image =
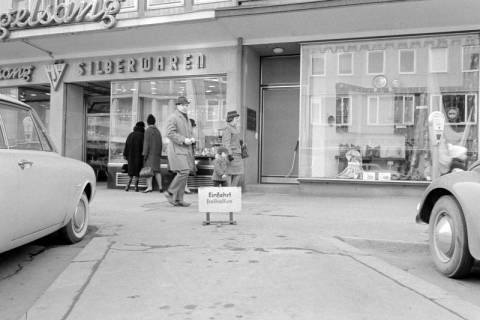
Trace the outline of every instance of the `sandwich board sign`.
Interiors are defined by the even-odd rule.
[[[210,224],[210,213],[230,213],[230,218],[229,223],[233,224],[237,223],[233,219],[233,212],[241,212],[241,197],[242,195],[240,187],[202,187],[198,189],[198,202],[199,212],[206,213],[206,220],[203,225]]]

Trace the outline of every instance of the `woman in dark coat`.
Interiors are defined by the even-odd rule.
[[[142,154],[143,148],[145,125],[143,121],[139,121],[135,126],[132,132],[128,135],[125,146],[123,154],[128,163],[128,170],[129,180],[127,186],[125,187],[125,191],[129,191],[130,185],[134,178],[135,190],[137,193],[138,191],[139,173],[143,165],[143,158]]]
[[[148,126],[145,132],[143,151],[144,161],[144,167],[151,167],[154,173],[160,192],[163,192],[162,185],[162,179],[160,167],[160,163],[162,152],[163,147],[161,134],[159,130],[155,125],[156,119],[152,114],[148,114],[147,121]],[[153,189],[153,177],[147,177],[147,188],[143,193],[151,192]]]

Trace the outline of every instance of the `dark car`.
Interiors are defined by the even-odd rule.
[[[438,270],[447,276],[453,278],[462,278],[469,274],[475,260],[480,260],[480,161],[476,161],[467,171],[457,171],[444,175],[433,181],[425,191],[421,201],[418,206],[416,221],[429,224],[429,243],[431,255]]]

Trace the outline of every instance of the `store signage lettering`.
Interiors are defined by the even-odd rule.
[[[0,67],[0,80],[15,80],[20,79],[24,80],[28,82],[32,80],[32,74],[34,69],[34,65],[24,65],[26,66],[8,67]]]
[[[61,3],[56,6],[50,5],[43,9],[40,6],[43,0],[32,0],[30,9],[20,9],[0,14],[0,40],[6,39],[9,35],[11,30],[75,23],[86,22],[102,22],[106,28],[110,28],[114,26],[116,22],[116,16],[120,11],[121,6],[120,2],[124,0],[93,0],[71,1],[67,3]]]
[[[153,72],[158,71],[177,71],[181,70],[206,69],[206,59],[204,54],[186,54],[181,57],[179,56],[159,56],[153,57],[131,58],[105,59],[79,63],[77,68],[78,74],[82,76],[87,75],[99,75],[119,73]]]

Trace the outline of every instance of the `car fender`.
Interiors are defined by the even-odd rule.
[[[443,195],[453,195],[462,209],[466,223],[469,248],[470,254],[476,259],[480,259],[480,215],[478,208],[480,197],[480,174],[473,171],[465,171],[449,174],[441,177],[432,182],[425,191],[419,206],[417,217],[417,221],[422,221],[428,224],[431,211],[436,201]]]
[[[95,195],[96,191],[96,178],[92,168],[88,165],[82,162],[83,170],[81,170],[81,174],[78,175],[78,183],[76,183],[74,187],[75,189],[73,198],[74,200],[66,213],[64,220],[63,225],[66,225],[70,220],[74,212],[78,202],[85,190],[90,203],[92,201]],[[80,163],[80,161],[74,160],[73,161]]]

